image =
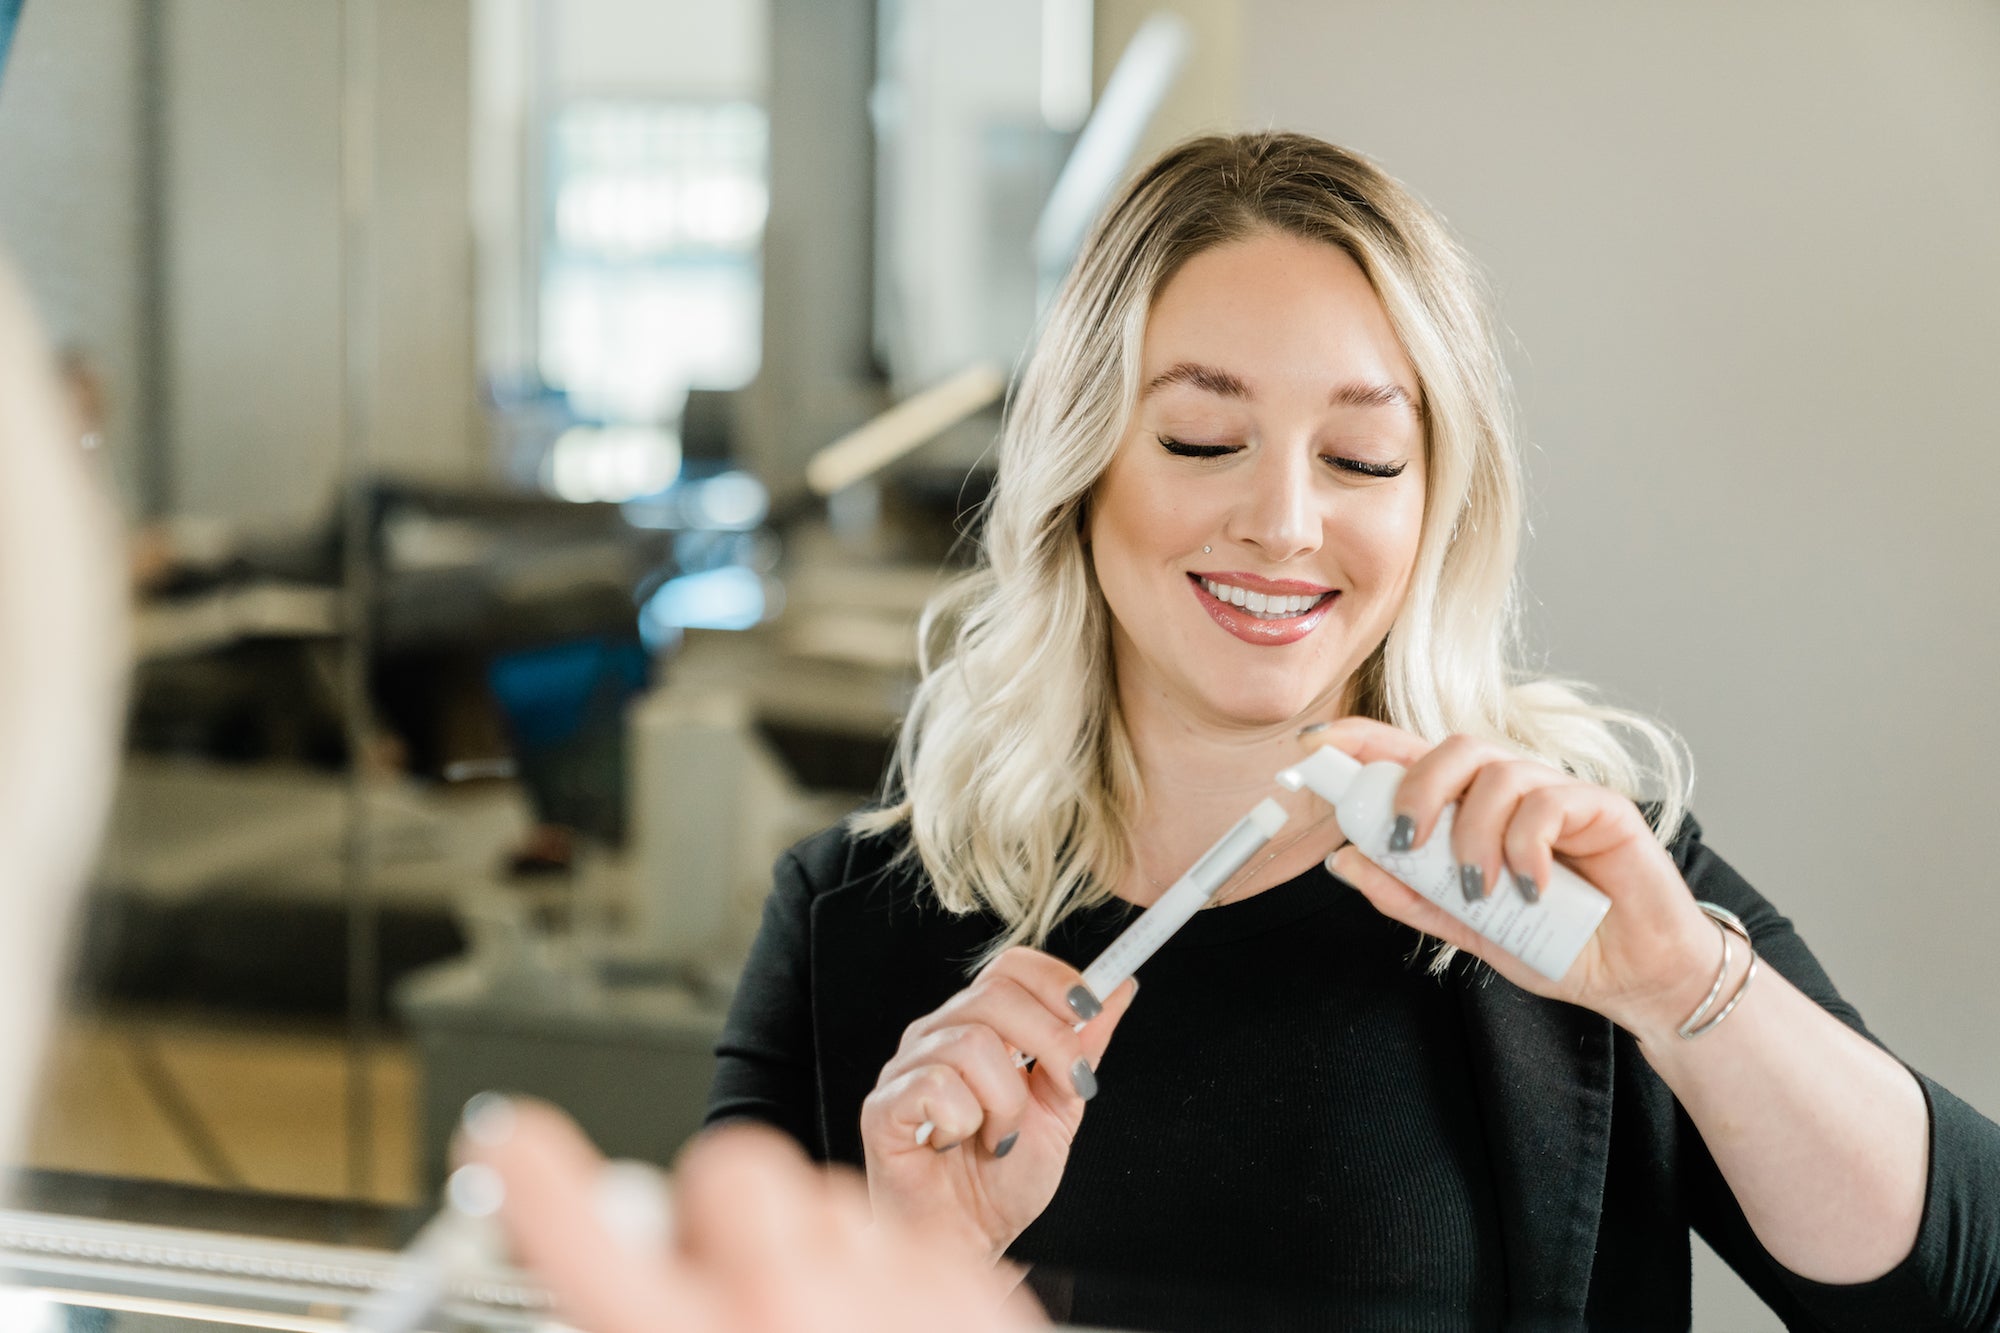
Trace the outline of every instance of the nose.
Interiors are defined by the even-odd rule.
[[[1275,566],[1316,550],[1322,542],[1322,523],[1313,458],[1309,449],[1265,447],[1256,463],[1244,476],[1246,491],[1237,498],[1226,533],[1231,539],[1255,549]]]

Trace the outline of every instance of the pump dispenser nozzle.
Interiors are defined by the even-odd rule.
[[[1278,773],[1275,780],[1282,786],[1293,793],[1308,788],[1327,802],[1337,805],[1363,768],[1362,764],[1344,752],[1330,746],[1323,746],[1305,760]]]

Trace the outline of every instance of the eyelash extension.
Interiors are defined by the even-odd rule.
[[[1235,451],[1235,446],[1223,445],[1199,445],[1187,443],[1167,436],[1158,436],[1159,442],[1166,451],[1176,456],[1195,458],[1217,458]]]
[[[1407,463],[1385,464],[1377,464],[1354,459],[1339,458],[1334,460],[1336,466],[1372,477],[1386,479],[1393,478],[1400,475],[1406,469]]]
[[[1211,459],[1224,456],[1235,451],[1236,446],[1224,445],[1200,445],[1187,443],[1167,436],[1158,436],[1159,442],[1168,453],[1181,457]],[[1390,479],[1398,476],[1406,469],[1407,463],[1381,464],[1346,458],[1334,458],[1329,461],[1343,470],[1379,479]]]

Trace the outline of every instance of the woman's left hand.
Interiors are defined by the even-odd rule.
[[[1384,914],[1481,958],[1508,980],[1533,993],[1588,1007],[1642,1036],[1676,1025],[1701,1001],[1712,981],[1719,950],[1716,928],[1699,909],[1677,868],[1632,800],[1489,741],[1456,734],[1436,746],[1393,726],[1349,716],[1312,735],[1313,744],[1331,744],[1365,763],[1389,761],[1409,769],[1395,799],[1395,812],[1415,821],[1415,847],[1425,845],[1446,805],[1458,803],[1451,830],[1452,855],[1461,866],[1477,867],[1484,895],[1519,892],[1511,877],[1526,876],[1545,886],[1558,859],[1610,897],[1613,907],[1563,978],[1551,981],[1380,869],[1350,843],[1328,857],[1328,869],[1357,888]]]

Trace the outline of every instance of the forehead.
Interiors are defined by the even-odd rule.
[[[1323,395],[1335,385],[1358,379],[1399,386],[1414,403],[1419,382],[1378,294],[1356,261],[1337,245],[1268,231],[1206,250],[1189,259],[1160,290],[1148,315],[1142,358],[1142,384],[1149,386],[1183,362],[1223,371],[1256,396],[1289,388]],[[1215,390],[1217,383],[1182,376],[1188,390]]]

